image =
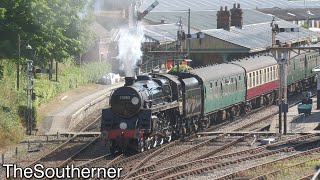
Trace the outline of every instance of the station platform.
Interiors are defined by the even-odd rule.
[[[111,85],[95,85],[94,88],[84,89],[80,92],[72,93],[67,96],[64,96],[60,99],[56,100],[54,108],[50,107],[51,109],[46,112],[42,126],[42,130],[41,134],[48,135],[58,134],[56,133],[62,134],[68,132],[78,123],[84,118],[88,115],[96,110],[100,109],[107,105],[108,97],[110,95],[110,91],[116,88],[123,86],[125,82],[122,82]],[[94,109],[90,107],[95,106]]]
[[[320,133],[320,127],[319,130],[315,129],[319,126],[320,120],[320,110],[317,110],[317,98],[316,97],[312,98],[313,101],[311,115],[306,115],[302,113],[298,115],[298,110],[297,105],[290,108],[289,109],[287,115],[287,132],[290,133]],[[270,126],[270,132],[275,132],[273,133],[279,132],[279,117],[277,114],[275,117],[274,115],[272,122]]]

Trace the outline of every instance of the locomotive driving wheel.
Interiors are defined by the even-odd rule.
[[[157,146],[158,142],[156,137],[153,137],[151,141],[152,143],[152,148],[155,148]]]
[[[167,142],[171,142],[172,138],[172,131],[171,133],[166,135],[166,140]]]
[[[145,144],[143,139],[139,139],[138,142],[138,148],[139,152],[144,152],[145,150]]]
[[[205,118],[201,121],[201,125],[203,129],[206,129],[210,127],[210,119],[211,118],[207,117]]]
[[[148,150],[152,149],[151,148],[151,141],[149,137],[145,142],[145,148]]]

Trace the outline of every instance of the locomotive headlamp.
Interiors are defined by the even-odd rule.
[[[121,122],[119,126],[120,126],[120,129],[124,129],[123,130],[127,128],[127,124],[125,122]]]
[[[133,105],[137,105],[139,103],[139,99],[137,97],[133,97],[131,100],[131,102]]]

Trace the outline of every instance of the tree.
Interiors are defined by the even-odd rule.
[[[22,40],[28,40],[28,42],[33,48],[38,57],[42,60],[50,60],[55,59],[59,61],[69,57],[75,56],[84,51],[84,49],[93,43],[93,34],[89,29],[90,24],[93,22],[93,14],[91,8],[91,3],[87,0],[49,0],[2,0],[0,7],[0,33],[1,34],[0,41],[0,58],[8,57],[11,58],[17,57],[17,35],[20,34]]]

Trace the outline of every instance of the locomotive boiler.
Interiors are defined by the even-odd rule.
[[[102,120],[101,131],[104,138],[110,142],[110,149],[112,153],[118,150],[126,152],[128,147],[142,151],[158,145],[171,140],[172,136],[172,126],[175,120],[174,116],[175,112],[174,108],[178,108],[178,99],[173,98],[173,93],[177,92],[177,84],[170,82],[169,77],[159,76],[141,75],[136,78],[130,77],[125,77],[125,85],[115,90],[110,97],[110,108],[103,109],[102,114]]]

